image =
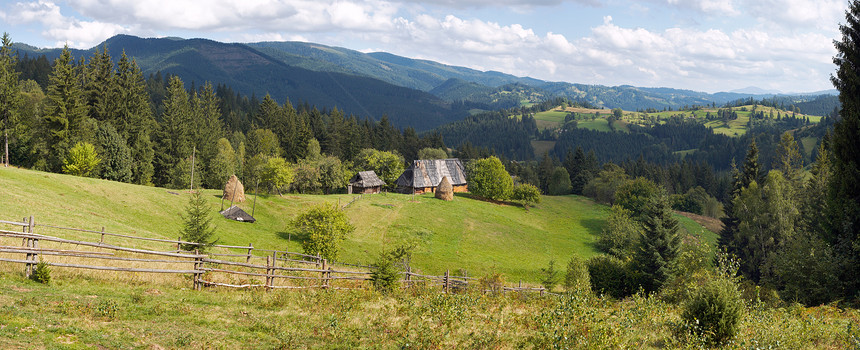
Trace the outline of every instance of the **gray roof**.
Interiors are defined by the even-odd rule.
[[[375,172],[376,171],[363,171],[359,172],[354,176],[350,179],[349,183],[355,187],[367,188],[379,186],[384,186],[385,182],[379,178]]]
[[[228,219],[244,222],[249,222],[253,223],[257,220],[237,206],[233,205],[233,206],[220,212],[221,215]]]
[[[448,177],[453,186],[461,186],[466,184],[465,170],[463,165],[460,160],[456,159],[414,160],[411,166],[405,170],[397,180],[396,185],[402,187],[411,187],[415,188],[434,187],[438,186],[443,177]]]

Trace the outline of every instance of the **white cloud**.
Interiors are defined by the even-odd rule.
[[[663,2],[668,5],[677,7],[682,9],[695,11],[710,16],[734,16],[740,13],[736,7],[734,0],[651,0],[659,3]]]
[[[752,15],[756,16],[760,21],[780,26],[784,28],[792,28],[796,27],[815,28],[827,30],[835,30],[838,22],[843,19],[844,12],[847,7],[847,1],[843,0],[744,0],[746,6]]]
[[[54,41],[57,46],[62,46],[67,44],[71,47],[80,48],[89,48],[109,37],[122,33],[128,33],[129,29],[118,24],[98,21],[85,21],[63,15],[59,6],[49,1],[38,1],[26,3],[15,3],[8,9],[0,13],[0,17],[8,23],[17,24],[23,24],[37,22],[43,25],[43,35]]]

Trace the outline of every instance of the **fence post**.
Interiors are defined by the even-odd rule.
[[[176,250],[179,251],[181,251],[181,243],[180,245],[181,240],[181,236],[177,238]]]
[[[272,272],[271,265],[274,261],[268,256],[266,256],[266,267],[267,265],[266,272],[266,280],[265,284],[266,290],[270,290],[268,289],[271,288],[271,280],[272,280],[271,276],[270,276]]]
[[[449,293],[449,270],[446,269],[446,271],[444,277],[444,291],[446,294]]]
[[[407,267],[405,279],[407,281],[406,285],[410,288],[412,287],[411,270],[411,266],[407,265]]]
[[[101,236],[99,244],[103,244],[105,233],[105,228],[103,225],[101,232]]]
[[[250,262],[251,255],[253,248],[253,247],[252,243],[249,243],[249,246],[247,255],[246,259],[246,263]]]
[[[196,290],[200,290],[200,280],[199,265],[200,263],[199,250],[195,250],[195,256],[196,254],[194,265],[193,265],[195,272],[193,276],[193,289]]]
[[[327,274],[326,271],[322,271],[321,274],[322,284],[322,288],[324,288],[324,289],[328,287],[328,281],[326,277]],[[327,259],[322,259],[322,265],[321,270],[326,270],[327,268]]]

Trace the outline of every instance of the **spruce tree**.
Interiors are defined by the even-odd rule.
[[[21,98],[19,83],[19,73],[14,69],[18,59],[12,52],[12,43],[8,33],[3,33],[2,40],[2,47],[0,47],[0,120],[3,124],[4,140],[3,162],[7,168],[9,165],[9,139],[8,130],[16,120],[16,111]]]
[[[839,98],[841,105],[839,119],[835,124],[831,142],[833,171],[828,192],[828,209],[830,220],[828,240],[834,247],[835,252],[844,265],[842,280],[848,283],[846,293],[854,297],[860,290],[860,247],[857,242],[860,231],[860,1],[852,0],[845,14],[847,23],[839,26],[843,37],[834,43],[838,53],[832,60],[837,66],[836,76],[831,76],[832,83],[840,91]]]
[[[641,278],[640,282],[644,290],[650,292],[657,291],[672,275],[672,265],[678,253],[680,245],[679,225],[672,212],[667,195],[665,193],[654,197],[646,210],[646,215],[642,226],[643,230],[639,248],[635,257],[636,267]]]
[[[124,51],[118,63],[115,80],[117,97],[116,116],[114,120],[115,126],[118,132],[125,140],[130,149],[132,161],[132,183],[146,185],[151,184],[154,173],[153,163],[154,159],[154,145],[152,138],[156,123],[153,117],[148,95],[146,91],[146,83],[139,68],[134,60],[129,60]]]
[[[65,154],[72,144],[78,141],[90,142],[93,138],[88,134],[94,134],[94,129],[87,131],[87,126],[92,127],[93,125],[87,122],[86,105],[80,83],[80,77],[69,48],[65,46],[59,58],[55,60],[47,91],[47,105],[45,118],[51,152],[48,167],[53,171],[59,171]]]
[[[156,184],[160,186],[166,186],[174,188],[185,188],[189,183],[190,179],[185,178],[185,174],[191,172],[185,170],[185,166],[190,166],[190,158],[192,154],[192,145],[190,137],[191,117],[188,95],[180,78],[173,76],[170,80],[164,105],[164,111],[161,117],[161,121],[157,135],[158,152],[155,158],[157,180]]]
[[[216,243],[215,235],[216,229],[212,224],[212,219],[210,216],[211,206],[207,203],[205,198],[200,191],[195,191],[190,198],[184,214],[182,218],[184,222],[180,235],[183,241],[195,243],[198,244],[181,244],[183,250],[191,251],[195,250],[204,251]]]

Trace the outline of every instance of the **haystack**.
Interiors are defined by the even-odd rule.
[[[223,200],[232,202],[241,203],[245,201],[244,188],[242,184],[234,174],[229,179],[225,186],[223,193]]]
[[[444,176],[440,182],[436,190],[435,195],[436,198],[448,201],[453,201],[453,187],[447,176]]]

